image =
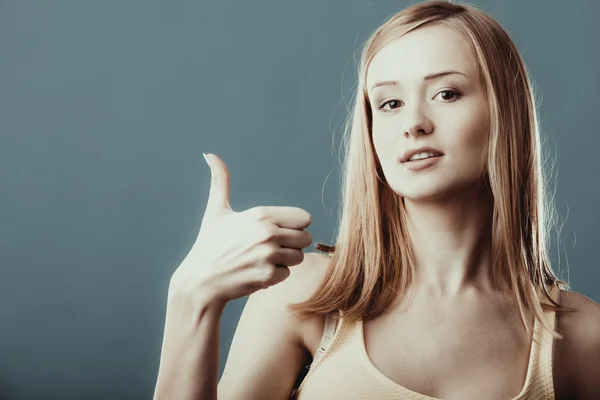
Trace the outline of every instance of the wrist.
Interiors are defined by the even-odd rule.
[[[195,318],[200,318],[206,315],[214,316],[219,318],[223,312],[227,302],[219,297],[206,287],[190,287],[190,285],[185,283],[180,283],[172,279],[169,286],[167,304],[168,309],[175,309],[186,314],[191,315]]]

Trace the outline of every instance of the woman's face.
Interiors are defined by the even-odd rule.
[[[457,193],[475,184],[486,170],[487,148],[489,132],[488,107],[476,60],[467,41],[456,31],[447,27],[436,25],[417,29],[389,43],[376,54],[369,67],[367,78],[367,87],[373,118],[373,140],[375,149],[387,181],[393,190],[401,196],[413,200],[430,200]],[[414,161],[403,160],[403,156],[421,147],[429,147],[424,156],[428,157],[434,153],[435,157]],[[377,82],[395,82],[373,88]]]

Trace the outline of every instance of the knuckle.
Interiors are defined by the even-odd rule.
[[[246,210],[244,213],[250,220],[259,220],[261,211],[259,206],[255,206]]]
[[[267,284],[273,279],[275,272],[275,267],[269,266],[267,265],[262,267],[257,271],[258,277],[258,281],[263,284]]]
[[[260,233],[259,235],[261,243],[265,243],[270,241],[275,238],[276,232],[276,228],[273,226],[268,224],[264,224],[260,229]]]
[[[251,213],[255,220],[259,221],[263,221],[268,219],[268,217],[267,212],[265,208],[260,206],[256,206],[251,209]]]
[[[264,243],[262,247],[262,255],[264,260],[268,262],[272,262],[273,259],[277,252],[279,247],[273,243]]]

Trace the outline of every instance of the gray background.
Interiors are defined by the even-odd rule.
[[[359,46],[384,19],[415,1],[191,1],[123,0],[101,1],[62,0],[46,1],[8,0],[0,2],[0,250],[2,274],[0,281],[0,399],[149,399],[152,395],[159,362],[168,280],[194,241],[208,196],[210,174],[201,152],[215,152],[227,163],[231,173],[231,205],[239,211],[258,205],[286,205],[302,207],[314,215],[310,229],[315,241],[332,242],[336,228],[339,182],[339,146],[343,121],[356,76],[355,67]],[[600,189],[598,183],[600,56],[598,49],[600,3],[593,0],[557,1],[473,1],[500,21],[514,38],[532,74],[539,99],[545,148],[555,169],[557,189],[555,200],[564,225],[558,245],[553,237],[553,268],[578,291],[599,302],[600,267],[597,261]],[[228,304],[222,323],[221,371],[245,298]]]

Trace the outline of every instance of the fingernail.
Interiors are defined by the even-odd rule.
[[[210,163],[207,158],[207,154],[203,153],[202,153],[205,160],[211,170],[212,170],[212,168],[210,164]]]

